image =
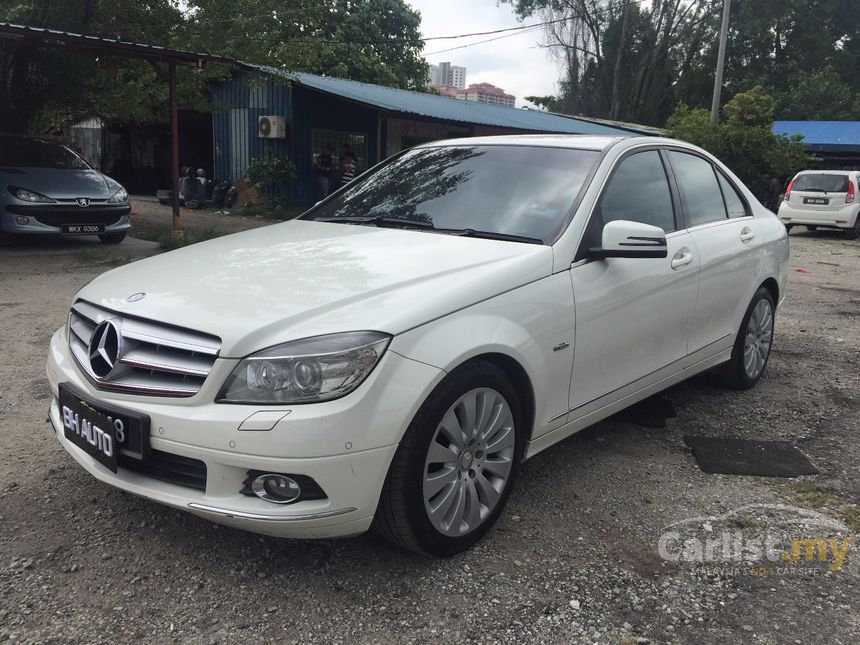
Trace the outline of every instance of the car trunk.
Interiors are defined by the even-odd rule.
[[[820,219],[824,221],[832,221],[834,212],[844,208],[849,194],[850,180],[847,174],[810,173],[801,175],[795,179],[791,188],[790,203],[796,208],[804,211],[805,219]]]

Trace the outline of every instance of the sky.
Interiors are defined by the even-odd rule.
[[[482,82],[492,83],[517,97],[517,107],[524,105],[523,96],[556,94],[560,69],[558,64],[550,58],[547,50],[538,46],[544,34],[538,28],[524,33],[461,49],[436,54],[437,51],[494,37],[487,36],[456,40],[428,41],[424,50],[426,59],[432,64],[447,61],[467,68],[466,84]],[[497,5],[497,0],[405,0],[414,8],[421,12],[421,30],[424,37],[489,31],[524,24],[518,21],[510,4]],[[526,19],[525,24],[540,22],[539,16]]]

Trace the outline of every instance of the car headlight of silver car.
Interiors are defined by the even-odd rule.
[[[371,331],[361,331],[332,334],[294,341],[269,348],[241,360],[221,389],[216,401],[224,403],[271,404],[288,404],[322,402],[342,397],[356,389],[369,375],[381,358],[391,339],[390,335]]]
[[[24,201],[38,203],[53,203],[55,200],[39,193],[25,189],[12,186],[7,187],[11,194],[18,199]]]
[[[109,198],[108,203],[123,203],[128,201],[128,194],[126,190],[122,187],[118,190]]]

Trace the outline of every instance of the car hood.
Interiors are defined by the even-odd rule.
[[[95,170],[82,170],[0,166],[0,185],[4,187],[9,185],[33,191],[55,199],[73,199],[82,197],[92,199],[108,199],[121,187],[118,183]]]
[[[117,268],[100,276],[80,291],[78,297],[111,310],[213,334],[221,338],[223,357],[241,357],[269,346],[295,339],[340,331],[373,330],[396,334],[508,290],[549,275],[552,270],[552,247],[539,245],[453,236],[435,233],[311,221],[293,221],[215,239]],[[146,296],[130,303],[128,296],[142,291]]]

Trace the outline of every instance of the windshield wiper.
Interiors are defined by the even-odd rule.
[[[518,242],[543,245],[544,243],[542,239],[505,233],[478,230],[471,228],[466,228],[462,229],[435,229],[441,232],[446,232],[457,236]]]
[[[323,217],[317,218],[311,221],[338,223],[346,223],[363,225],[370,224],[380,227],[386,228],[412,228],[431,229],[435,228],[432,222],[420,220],[414,220],[403,218],[378,216],[368,217]]]

